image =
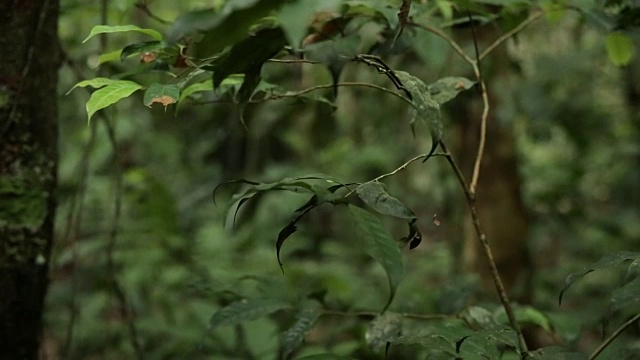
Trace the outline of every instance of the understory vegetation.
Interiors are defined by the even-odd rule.
[[[558,1],[494,0],[448,1],[353,0],[83,1],[64,1],[60,13],[60,38],[65,57],[59,84],[61,160],[56,238],[42,353],[53,359],[633,359],[640,353],[640,189],[640,64],[637,60],[640,8],[635,1]]]

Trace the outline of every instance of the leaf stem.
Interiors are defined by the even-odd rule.
[[[294,98],[307,93],[324,89],[332,89],[336,86],[341,87],[365,87],[375,89],[392,95],[412,105],[411,101],[398,93],[384,87],[369,83],[361,82],[340,82],[342,83],[317,85],[298,91],[291,91],[284,93],[270,93],[259,99],[250,100],[248,103],[258,103],[285,98]],[[225,101],[213,100],[215,101],[196,102],[192,102],[197,105],[202,105],[214,103],[226,103],[230,101]]]
[[[589,360],[593,360],[597,358],[619,335],[636,322],[640,319],[640,314],[637,314],[626,322],[624,323],[617,329],[605,340],[603,342],[589,357]]]
[[[375,178],[364,183],[359,185],[360,186],[365,185],[363,184],[379,181],[387,177],[394,175],[405,168],[412,163],[416,161],[426,157],[426,154],[423,154],[416,156],[406,162],[394,170],[388,173],[383,174]],[[357,186],[356,188],[350,190],[343,198],[347,198],[356,191]],[[433,154],[432,156],[444,155],[442,154]]]
[[[518,341],[518,349],[522,358],[525,358],[527,351],[527,345],[510,303],[510,301],[499,274],[497,268],[492,251],[485,233],[481,225],[476,205],[475,194],[471,192],[462,172],[444,143],[445,142],[441,142],[441,146],[445,154],[447,160],[451,166],[464,192],[475,230],[484,252],[488,263],[490,272],[499,298],[506,313],[510,324],[517,335]]]
[[[422,24],[413,22],[409,22],[410,25],[420,28],[424,30],[432,33],[440,37],[448,43],[465,61],[473,66],[477,62],[468,55],[466,53],[458,43],[451,37],[442,30],[429,25]]]

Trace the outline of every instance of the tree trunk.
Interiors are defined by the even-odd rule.
[[[0,101],[0,359],[37,359],[42,329],[42,320],[44,301],[48,280],[49,259],[53,236],[57,163],[57,99],[56,92],[59,57],[57,37],[58,0],[22,0],[18,1],[0,1]]]

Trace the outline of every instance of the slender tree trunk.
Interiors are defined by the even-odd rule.
[[[58,0],[0,1],[0,92],[0,359],[37,359],[42,329],[42,315],[48,279],[50,251],[52,245],[57,163],[57,100],[56,91],[59,60],[57,36]]]

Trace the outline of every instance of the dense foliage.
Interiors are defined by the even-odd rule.
[[[70,0],[62,10],[60,29],[67,62],[61,76],[62,142],[61,203],[52,287],[49,292],[45,351],[66,358],[266,359],[489,358],[633,358],[640,350],[638,252],[640,233],[638,218],[640,67],[634,57],[639,11],[635,2],[443,1],[346,0],[316,1],[236,0],[174,3],[121,1],[103,2],[102,9]],[[479,107],[473,123],[497,122],[513,135],[515,155],[525,204],[530,222],[527,241],[532,277],[506,289],[482,286],[479,276],[463,271],[464,223],[476,219],[475,188],[491,160],[492,136],[474,132],[473,171],[458,168],[464,130],[461,109],[470,104]],[[481,223],[472,232],[483,241]],[[510,218],[492,220],[508,228]],[[530,349],[523,348],[522,329]]]

